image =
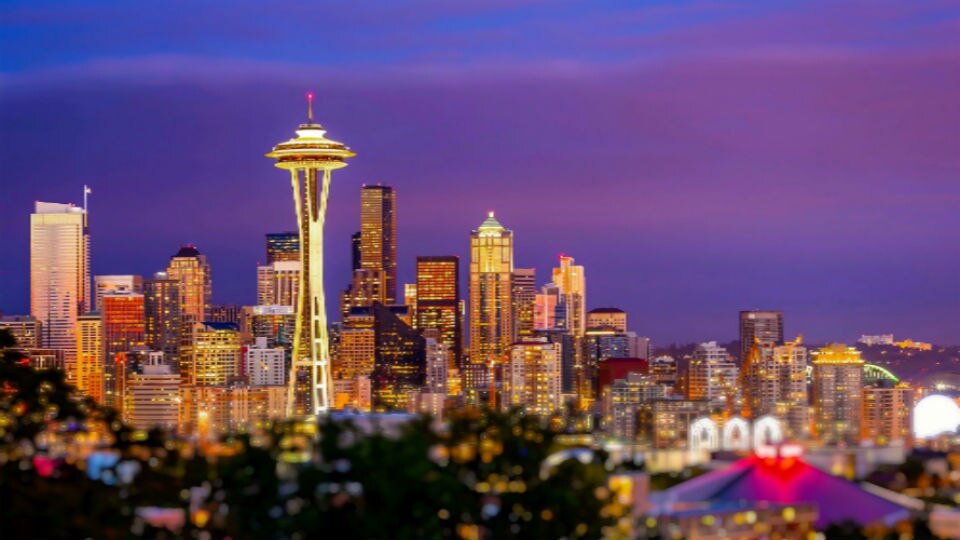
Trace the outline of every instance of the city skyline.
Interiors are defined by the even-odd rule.
[[[411,10],[404,22],[422,35],[389,52],[373,43],[360,57],[320,51],[316,58],[291,51],[297,42],[273,42],[262,52],[243,45],[191,56],[150,39],[127,56],[113,56],[96,47],[70,49],[58,43],[35,61],[14,53],[1,60],[0,154],[6,190],[0,224],[12,254],[0,263],[0,309],[11,314],[28,312],[28,224],[23,216],[35,200],[80,202],[82,183],[91,184],[91,274],[153,274],[181,244],[195,243],[213,266],[215,303],[254,303],[256,264],[263,261],[262,234],[295,228],[270,166],[257,160],[262,148],[288,135],[289,119],[302,117],[300,97],[307,88],[318,90],[317,117],[363,153],[335,186],[328,221],[328,291],[349,283],[350,234],[357,230],[358,185],[382,182],[397,188],[398,283],[413,283],[416,255],[467,255],[469,230],[491,209],[516,232],[516,264],[546,273],[563,251],[590,273],[589,307],[618,306],[631,313],[632,329],[661,343],[735,339],[737,329],[730,314],[745,309],[783,309],[789,335],[804,333],[811,342],[852,341],[862,333],[888,333],[941,343],[957,343],[960,285],[953,270],[960,262],[956,143],[960,114],[954,95],[959,75],[941,67],[955,57],[956,33],[948,31],[956,9],[882,1],[869,11],[834,5],[822,12],[787,1],[779,15],[749,2],[736,15],[696,5],[659,6],[634,37],[618,24],[619,48],[577,31],[574,9],[550,15],[556,30],[541,44],[518,38],[537,26],[537,6],[490,30],[520,48],[508,63],[480,30],[459,35],[463,64],[443,60],[444,35],[430,25],[457,27],[459,10],[477,16],[478,7]],[[45,39],[58,23],[54,10],[13,8],[5,39],[30,44]],[[55,163],[39,159],[52,122],[68,142]],[[121,9],[104,14],[103,21],[146,24],[146,16]],[[381,6],[369,16],[370,27],[382,27],[389,9]],[[34,13],[44,22],[25,30],[17,21]],[[87,36],[104,23],[91,21],[74,27]],[[589,205],[575,194],[586,184],[592,189]],[[120,35],[112,51],[132,43],[132,35]],[[843,24],[855,16],[860,24],[855,33]],[[601,15],[588,9],[581,16],[595,22]],[[349,10],[340,16],[355,22],[362,16]],[[900,18],[915,22],[903,28],[889,22]],[[201,9],[197,25],[215,15]],[[559,46],[565,35],[580,45]],[[542,158],[555,149],[560,160]],[[727,48],[712,50],[714,38]]]

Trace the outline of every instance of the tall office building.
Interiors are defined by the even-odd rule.
[[[93,311],[99,312],[103,311],[103,306],[102,299],[105,294],[124,293],[143,293],[143,280],[141,276],[137,275],[99,275],[94,277],[94,304]]]
[[[30,248],[31,257],[30,280],[31,313],[43,326],[43,347],[62,350],[68,369],[72,368],[76,353],[78,317],[91,308],[91,290],[90,286],[88,216],[86,210],[69,204],[38,202],[31,217]]]
[[[553,283],[557,285],[563,302],[566,306],[565,312],[566,320],[565,328],[578,337],[584,336],[586,329],[586,291],[584,266],[575,265],[573,256],[560,255],[559,260],[560,266],[553,269]]]
[[[154,350],[163,352],[167,362],[177,366],[182,320],[180,306],[180,281],[176,279],[170,279],[165,272],[157,272],[153,278],[144,280],[143,287],[145,322],[145,342],[147,347]]]
[[[361,189],[361,243],[360,248],[361,268],[375,272],[377,282],[378,301],[384,304],[395,304],[397,300],[397,273],[396,252],[397,248],[396,231],[396,192],[391,186],[378,185],[364,185]]]
[[[182,337],[180,352],[180,375],[183,386],[224,386],[233,378],[239,375],[239,369],[241,361],[241,345],[238,325],[230,323],[221,323],[208,322],[190,324]]]
[[[315,415],[326,413],[331,405],[329,341],[323,279],[323,230],[332,172],[348,165],[345,160],[356,155],[342,143],[326,138],[326,130],[312,119],[312,94],[308,94],[308,121],[298,127],[295,137],[274,147],[267,157],[276,159],[275,167],[289,171],[292,183],[300,243],[300,293],[297,306],[297,319],[292,357],[291,374],[288,378],[286,406],[288,415]]]
[[[783,311],[768,311],[752,310],[750,311],[741,311],[739,316],[740,364],[742,366],[748,355],[752,346],[756,342],[779,343],[784,342]]]
[[[537,292],[536,285],[536,268],[515,268],[512,275],[513,299],[514,339],[520,340],[534,336],[535,327],[535,308]]]
[[[296,306],[299,292],[300,264],[298,260],[281,260],[257,268],[257,305],[281,305]]]
[[[145,326],[144,295],[134,293],[107,293],[102,298],[103,310],[101,314],[103,331],[104,401],[106,405],[120,408],[122,404],[118,401],[120,393],[119,380],[122,375],[121,370],[125,368],[118,360],[118,355],[128,352],[135,348],[143,348],[145,339]]]
[[[748,350],[747,360],[741,367],[744,402],[744,417],[755,419],[770,414],[782,422],[786,436],[791,439],[806,438],[809,434],[809,413],[807,383],[808,352],[799,339],[779,345],[771,341],[761,340]]]
[[[179,281],[181,315],[190,322],[202,322],[208,319],[212,300],[212,276],[210,267],[205,256],[194,245],[184,245],[176,254],[171,257],[166,273],[169,278]]]
[[[530,415],[548,416],[562,410],[560,346],[545,339],[532,338],[525,341],[516,342],[511,348],[510,358],[503,366],[503,384],[501,406],[503,411],[517,406]]]
[[[362,258],[361,254],[362,236],[361,232],[357,230],[351,237],[351,270],[359,270],[362,266]]]
[[[387,306],[375,304],[369,309],[374,318],[375,346],[375,362],[371,378],[374,407],[381,410],[406,410],[411,404],[411,400],[424,384],[426,375],[425,338],[403,319],[409,320],[405,306]]]
[[[722,404],[732,400],[738,391],[739,381],[739,369],[726,349],[718,345],[715,341],[698,344],[694,350],[692,359],[688,369],[687,388],[687,398],[693,400],[706,400],[714,404]]]
[[[287,261],[299,261],[300,257],[300,242],[299,233],[295,231],[290,231],[279,233],[270,233],[266,234],[266,264],[270,265],[276,262]]]
[[[459,368],[462,357],[462,320],[460,313],[459,256],[421,256],[417,258],[416,275],[416,328],[422,331],[434,330],[438,331],[437,340],[450,350],[453,364]]]
[[[103,324],[100,314],[86,314],[78,317],[77,329],[76,358],[73,379],[78,390],[93,399],[98,403],[103,404],[104,400],[104,355]]]
[[[469,277],[470,315],[470,362],[476,365],[487,365],[493,362],[504,362],[508,356],[513,338],[512,280],[513,268],[513,233],[501,225],[491,211],[487,218],[471,235],[471,256]],[[486,384],[481,381],[474,381],[478,384]]]
[[[859,350],[842,344],[832,344],[813,352],[813,385],[814,435],[825,445],[856,445],[860,442],[863,388],[863,371],[864,363]]]

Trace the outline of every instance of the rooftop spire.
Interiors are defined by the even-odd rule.
[[[313,105],[314,93],[310,90],[306,95],[308,103],[308,108],[307,113],[308,123],[313,123]]]

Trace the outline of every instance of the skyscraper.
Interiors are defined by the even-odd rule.
[[[548,416],[560,410],[562,402],[561,389],[561,367],[559,345],[540,338],[532,338],[512,344],[510,357],[503,367],[503,398],[501,402],[501,410],[507,410],[513,407],[520,407],[531,415]]]
[[[515,268],[512,275],[513,299],[514,339],[519,340],[533,336],[535,327],[535,306],[537,293],[536,284],[536,268]]]
[[[117,361],[118,354],[127,352],[136,347],[144,347],[145,328],[144,295],[132,293],[111,293],[102,296],[103,310],[101,314],[103,323],[104,375],[104,402],[109,406],[119,407],[118,394],[120,390],[118,386],[119,370],[124,369]]]
[[[72,368],[76,353],[78,316],[90,309],[91,291],[90,287],[88,215],[85,209],[68,204],[50,203],[37,201],[31,219],[31,290],[31,315],[41,322],[43,329],[43,347],[62,350],[67,368]]]
[[[416,318],[416,327],[422,331],[433,329],[438,331],[437,341],[451,350],[453,363],[459,368],[462,356],[462,324],[459,305],[459,256],[421,256],[417,258],[416,275],[416,303],[417,307]]]
[[[73,378],[79,391],[93,399],[98,403],[103,404],[104,400],[104,365],[103,326],[100,314],[86,314],[78,317],[75,370]]]
[[[169,278],[179,281],[181,315],[187,320],[194,322],[201,322],[208,319],[212,298],[212,278],[210,266],[205,256],[193,245],[183,245],[176,254],[171,257],[166,273]]]
[[[172,365],[177,365],[182,321],[180,306],[180,280],[170,279],[165,272],[157,272],[153,278],[144,280],[143,286],[145,325],[145,342],[148,347],[154,350],[161,351],[165,354],[166,361]]]
[[[563,302],[566,306],[566,328],[577,337],[583,337],[586,330],[586,320],[585,275],[583,266],[574,264],[574,258],[566,255],[560,255],[559,260],[560,266],[553,269],[553,283],[557,285]]]
[[[486,366],[493,362],[502,363],[508,358],[513,337],[512,276],[513,272],[513,233],[501,225],[491,211],[485,221],[471,233],[471,256],[469,277],[470,313],[470,362],[475,365]],[[466,381],[465,391],[470,391],[487,383],[480,381]]]
[[[596,328],[610,328],[619,333],[625,333],[628,331],[627,318],[627,313],[621,309],[610,307],[604,308],[597,308],[590,310],[587,314],[587,321],[586,325],[587,329]]]
[[[182,386],[225,386],[231,378],[238,375],[241,361],[241,347],[239,329],[235,323],[191,323],[182,338],[181,350],[180,373]]]
[[[756,342],[781,343],[784,339],[783,315],[781,311],[768,311],[752,310],[750,311],[741,311],[739,320],[740,354],[740,365],[743,365],[752,346]]]
[[[298,260],[280,260],[257,268],[257,305],[284,305],[295,306],[299,292],[300,264]]]
[[[373,372],[371,377],[374,407],[381,410],[406,409],[410,404],[413,393],[419,391],[424,384],[426,374],[425,339],[403,319],[408,317],[405,312],[407,306],[385,306],[378,303],[369,308],[358,308],[359,310],[368,309],[373,315],[375,338],[375,359]]]
[[[698,344],[694,350],[693,356],[688,369],[688,383],[687,398],[693,400],[707,400],[714,404],[723,403],[737,393],[739,376],[739,370],[727,350],[718,345],[715,341]]]
[[[285,261],[299,261],[300,245],[299,233],[295,231],[289,231],[280,233],[270,233],[266,234],[266,264],[270,265],[276,262]]]
[[[813,383],[814,435],[823,443],[829,445],[856,445],[860,442],[863,387],[863,369],[864,363],[859,350],[842,344],[831,344],[814,352],[813,367]]]
[[[376,272],[378,283],[379,301],[384,304],[393,304],[397,303],[396,226],[396,195],[392,186],[376,185],[364,185],[361,189],[361,244],[360,248],[361,268]]]
[[[298,296],[297,317],[291,371],[288,381],[287,414],[306,414],[315,415],[327,412],[331,406],[329,344],[323,280],[323,230],[332,172],[347,165],[346,159],[356,155],[343,144],[325,137],[326,131],[321,125],[313,122],[312,105],[313,94],[308,94],[308,122],[299,126],[296,137],[276,146],[266,156],[277,160],[275,166],[290,172],[300,240],[300,292]]]
[[[142,293],[143,285],[143,280],[141,276],[137,275],[98,275],[94,277],[94,304],[93,311],[99,312],[103,310],[103,306],[102,299],[105,294],[120,293]]]
[[[912,444],[912,416],[914,405],[914,390],[907,383],[882,380],[863,389],[861,421],[861,438],[865,441],[870,441],[877,446],[902,445],[909,448]]]

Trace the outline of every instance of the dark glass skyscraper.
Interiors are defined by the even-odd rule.
[[[299,247],[300,241],[298,232],[292,231],[293,232],[273,233],[266,234],[266,263],[270,264],[277,261],[299,261]]]
[[[739,322],[740,352],[739,359],[742,366],[749,353],[751,348],[755,342],[779,344],[783,342],[784,331],[783,326],[783,311],[768,311],[752,310],[750,311],[741,311]]]
[[[145,316],[145,341],[148,348],[165,352],[165,360],[172,365],[177,365],[179,355],[180,337],[182,321],[180,303],[180,282],[176,279],[170,279],[165,272],[157,272],[152,279],[144,279],[143,288]]]

